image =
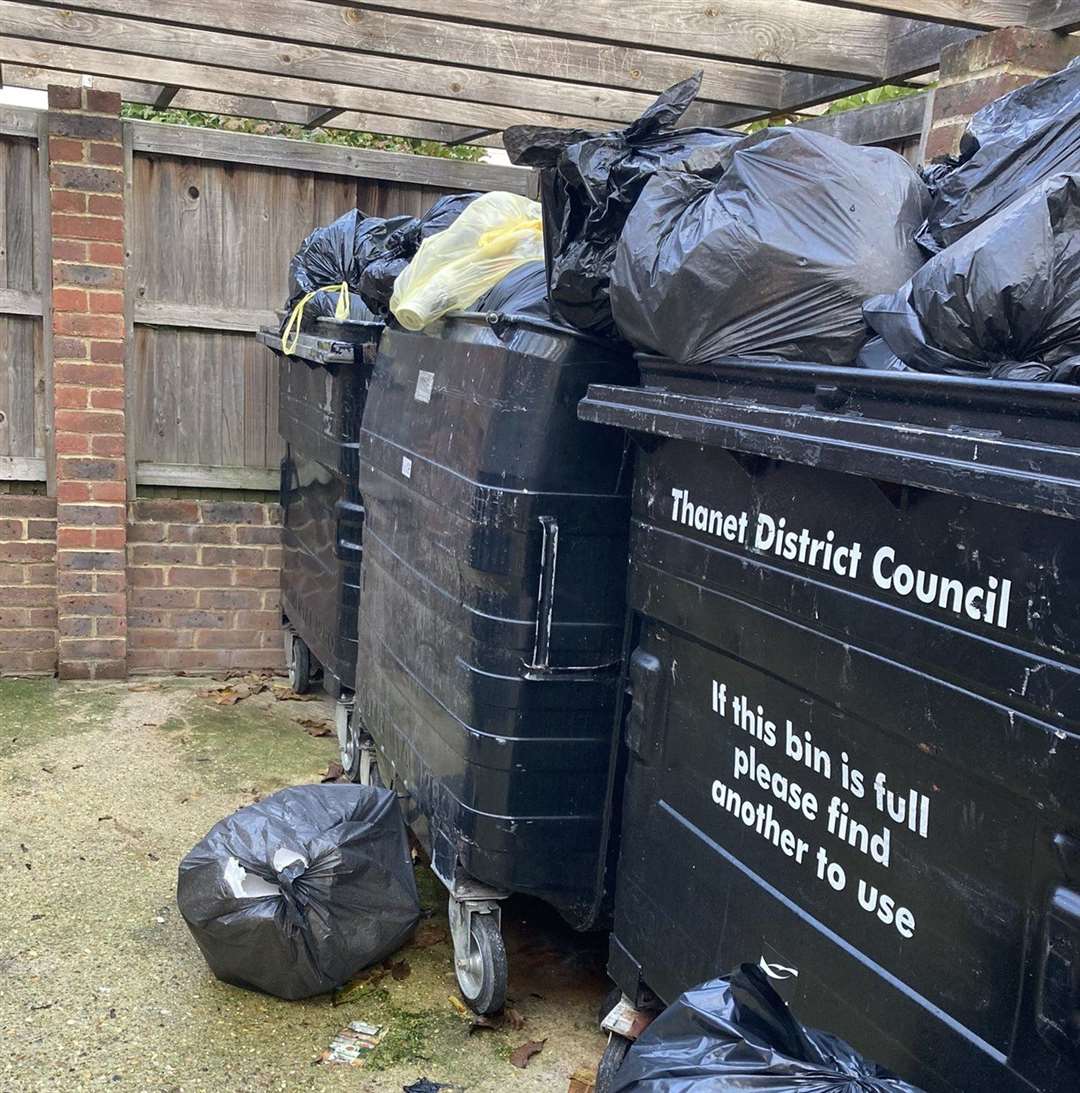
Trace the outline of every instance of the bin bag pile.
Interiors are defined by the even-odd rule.
[[[902,362],[915,370],[1025,382],[1077,382],[1080,378],[1080,190],[1080,173],[1054,175],[1035,186],[929,260],[897,292],[868,300],[863,310],[867,321]]]
[[[836,365],[852,364],[867,335],[860,308],[866,297],[897,289],[917,270],[924,258],[913,238],[926,213],[927,189],[915,171],[900,155],[885,149],[852,146],[824,134],[793,128],[767,128],[720,151],[699,152],[680,170],[659,172],[647,183],[629,215],[619,243],[611,278],[611,305],[620,334],[636,347],[683,363],[698,364],[724,356],[790,359]]]
[[[974,115],[962,136],[958,159],[930,168],[929,177],[934,199],[917,238],[931,254],[951,245],[1010,203],[1052,175],[1063,172],[1080,172],[1080,59],[1058,73],[1026,85],[986,105]]]
[[[484,194],[471,203],[449,227],[423,240],[413,258],[395,281],[389,309],[403,328],[413,331],[421,330],[450,311],[466,310],[507,274],[527,262],[544,258],[540,203],[514,193],[495,191]]]
[[[800,1026],[759,967],[745,964],[730,977],[713,980],[683,994],[650,1025],[630,1049],[612,1084],[612,1093],[696,1093],[707,1088],[712,1093],[733,1093],[751,1090],[759,1093],[917,1093],[921,1091],[861,1056],[839,1037]]]
[[[405,827],[392,790],[367,786],[328,784],[287,788],[220,821],[185,857],[179,867],[177,903],[213,974],[225,982],[290,1000],[326,993],[343,984],[362,969],[386,958],[407,940],[419,919],[420,909]]]
[[[303,242],[289,263],[290,295],[286,306],[287,324],[298,304],[303,302],[302,314],[298,315],[295,324],[306,328],[313,320],[321,316],[373,321],[375,316],[358,295],[362,271],[388,236],[410,217],[381,218],[365,216],[360,210],[352,209],[328,225],[316,229]],[[342,283],[353,291],[341,293]]]
[[[420,217],[395,217],[395,226],[360,272],[359,287],[362,300],[378,318],[385,320],[390,314],[390,302],[396,279],[407,267],[425,240],[450,227],[470,204],[481,195],[475,192],[447,195],[439,199]]]
[[[504,143],[512,163],[540,168],[546,257],[552,311],[573,327],[598,336],[617,337],[609,301],[610,269],[626,218],[648,180],[661,169],[677,166],[697,149],[721,147],[739,140],[742,134],[714,128],[674,128],[700,90],[701,72],[663,92],[641,116],[624,130],[606,133],[519,125],[505,130]]]
[[[542,261],[531,261],[523,264],[502,278],[477,301],[474,310],[486,314],[496,314],[552,322],[552,314],[548,296],[546,263]]]

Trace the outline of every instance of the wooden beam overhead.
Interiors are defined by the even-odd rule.
[[[928,93],[924,92],[897,99],[822,116],[800,123],[800,127],[827,134],[852,144],[865,145],[881,144],[918,136],[921,131]]]
[[[284,44],[277,40],[179,25],[168,25],[145,18],[126,18],[92,12],[2,0],[0,7],[0,33],[84,48],[131,51],[141,57],[153,57],[342,86],[413,94],[448,100],[603,120],[602,128],[635,120],[652,101],[651,94],[539,78],[369,54],[361,58],[342,49]],[[688,112],[687,123],[713,124],[714,105],[700,102]],[[224,73],[219,91],[230,90]],[[494,119],[479,126],[502,128]],[[326,105],[341,105],[331,99]]]
[[[158,110],[163,110],[167,109],[174,99],[180,89],[174,85],[163,85],[159,93],[153,103],[154,108]]]
[[[304,128],[309,129],[313,129],[325,126],[345,111],[341,108],[337,107],[324,108],[316,107],[309,111],[307,119],[304,123]]]
[[[4,34],[7,6],[0,4],[0,61],[143,82],[168,83],[196,90],[227,93],[316,106],[336,106],[349,110],[465,126],[501,129],[517,124],[578,127],[604,130],[611,123],[592,117],[570,117],[529,110],[479,104],[253,72],[123,54]]]

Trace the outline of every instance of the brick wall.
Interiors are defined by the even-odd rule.
[[[60,678],[123,678],[126,674],[125,564],[126,490],[124,399],[124,196],[124,182],[119,95],[88,88],[49,86],[48,147],[52,242],[52,293],[54,428],[57,486],[56,535],[58,668]]]
[[[164,499],[135,501],[129,507],[128,548],[128,665],[131,672],[213,672],[232,668],[277,670],[284,667],[280,606],[280,512],[277,505],[252,502]]]
[[[0,675],[19,675],[54,674],[57,664],[55,535],[56,501],[46,496],[0,496]]]
[[[1080,40],[1054,32],[1030,30],[1015,27],[995,31],[947,48],[942,52],[938,86],[933,93],[932,114],[923,157],[928,162],[937,157],[957,154],[962,133],[971,116],[986,104],[1018,88],[1061,69],[1080,53]]]

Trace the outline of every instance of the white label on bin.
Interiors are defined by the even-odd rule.
[[[424,403],[430,403],[433,388],[434,376],[434,372],[424,371],[419,371],[415,391],[415,400]]]
[[[408,457],[402,455],[401,466],[401,473],[406,478],[411,478],[412,466],[412,460]]]

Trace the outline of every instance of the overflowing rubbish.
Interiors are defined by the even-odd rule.
[[[419,919],[420,909],[406,834],[394,793],[382,788],[348,785],[312,785],[287,788],[222,820],[189,853],[180,864],[177,899],[180,910],[213,973],[225,982],[292,1000],[328,992],[351,979],[358,971],[387,957],[406,941]]]
[[[763,130],[725,149],[692,157],[683,170],[660,173],[646,185],[624,226],[612,272],[611,303],[618,330],[634,346],[685,363],[699,363],[724,356],[768,357],[832,364],[851,364],[867,335],[860,308],[866,297],[898,288],[924,260],[912,236],[925,215],[926,188],[905,159],[887,149],[856,147],[817,132],[789,128]]]
[[[865,1058],[839,1037],[801,1026],[758,966],[746,964],[729,977],[713,980],[684,993],[656,1019],[632,1045],[612,1085],[612,1093],[693,1093],[707,1086],[711,1093],[731,1093],[752,1088],[770,1093],[847,1093],[856,1088],[864,1093],[919,1093],[919,1089]]]
[[[544,261],[531,261],[523,264],[506,275],[481,297],[474,306],[474,310],[484,313],[512,315],[518,317],[552,321],[552,315],[548,296],[546,267]]]
[[[352,209],[328,225],[318,228],[306,238],[290,262],[290,296],[286,306],[286,317],[282,326],[283,351],[294,352],[298,334],[318,317],[371,321],[375,317],[358,295],[361,273],[385,238],[405,218],[387,219],[366,216],[357,209]]]
[[[370,1024],[357,1020],[345,1026],[335,1035],[326,1051],[322,1052],[316,1061],[320,1063],[363,1066],[368,1056],[375,1049],[385,1036],[384,1026]]]
[[[644,186],[659,171],[679,165],[697,148],[715,149],[738,140],[741,134],[719,129],[674,127],[700,91],[701,72],[663,92],[644,114],[624,130],[606,133],[527,126],[510,127],[503,138],[512,163],[541,168],[541,186],[550,296],[554,311],[579,330],[602,336],[616,336],[609,300],[609,278],[618,240],[627,217]]]
[[[900,361],[915,370],[1021,381],[1077,382],[1080,377],[1080,241],[1080,174],[1058,174],[1035,186],[933,257],[894,293],[866,301],[864,317]]]
[[[1026,85],[986,105],[973,116],[962,137],[959,156],[953,161],[929,169],[933,200],[918,239],[931,254],[954,243],[1030,189],[1057,173],[1080,171],[1080,59],[1059,72]]]
[[[361,271],[359,285],[363,301],[379,319],[386,319],[390,313],[390,302],[396,279],[407,267],[424,241],[451,226],[461,214],[481,194],[471,192],[447,195],[439,199],[420,217],[396,217],[394,230],[387,235],[376,253]]]
[[[420,330],[450,311],[466,309],[509,273],[525,263],[543,258],[543,241],[539,203],[519,195],[497,191],[478,196],[446,229],[423,240],[415,256],[396,280],[390,302],[390,310],[403,327],[412,331]]]

